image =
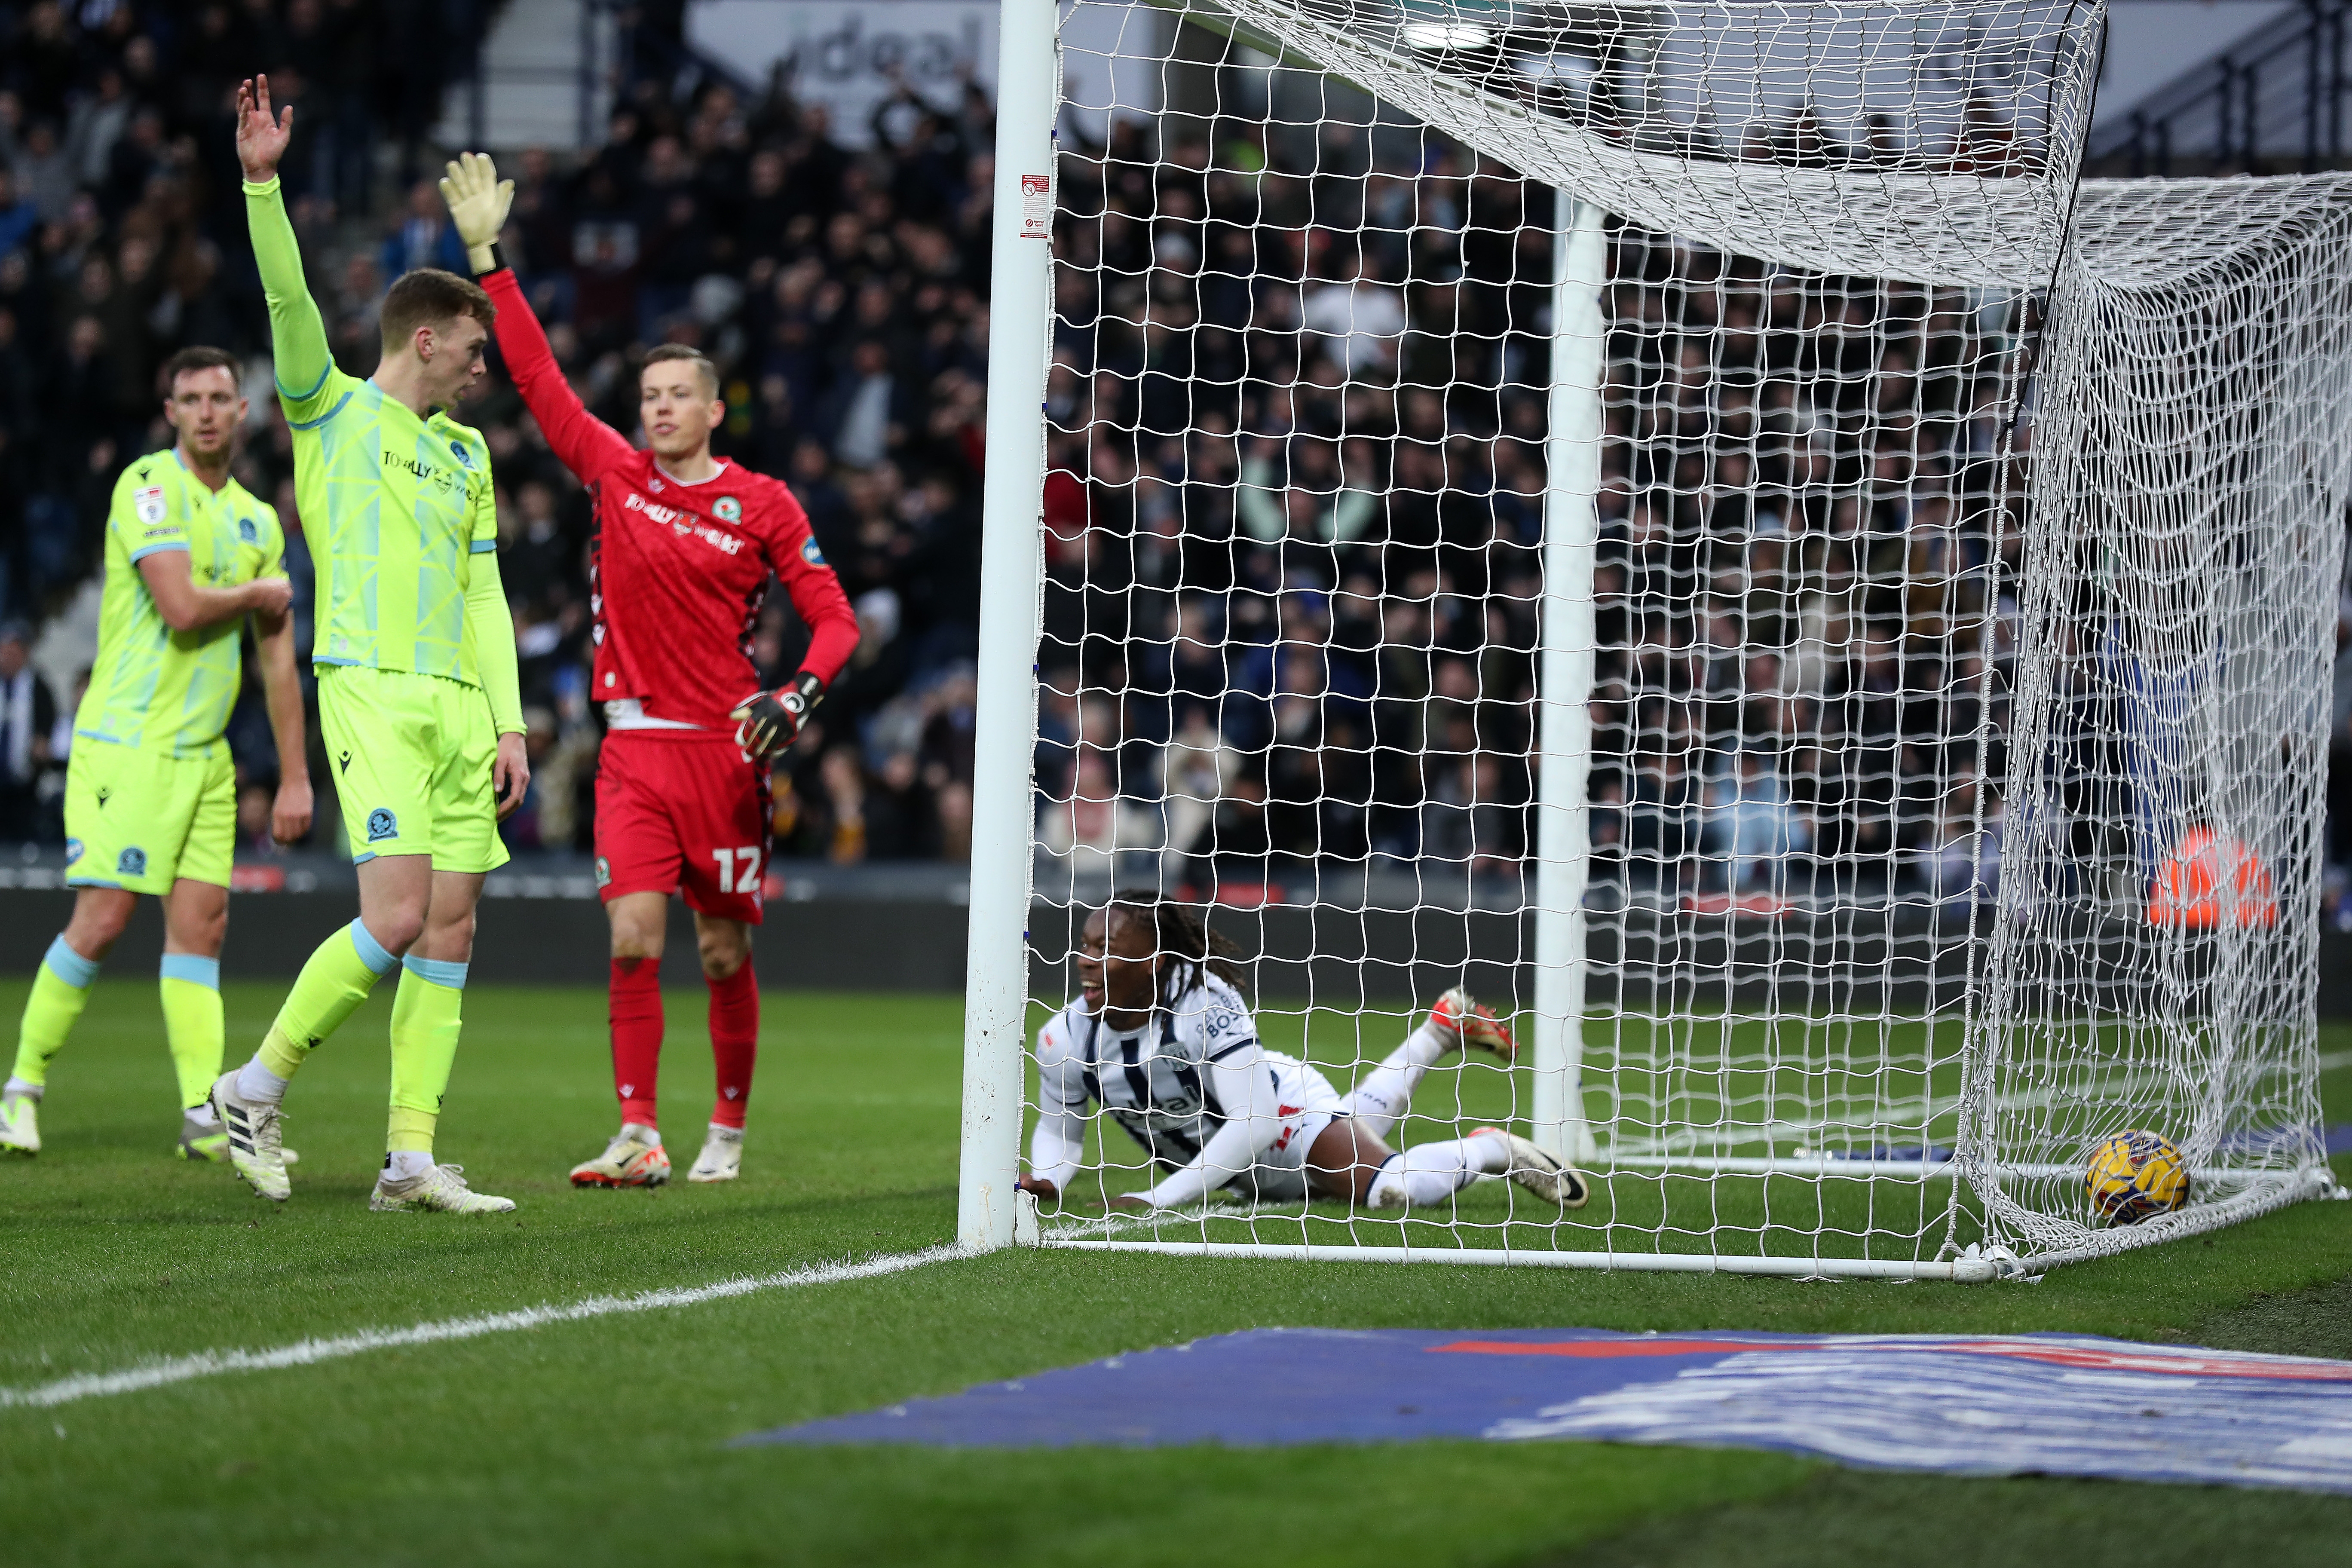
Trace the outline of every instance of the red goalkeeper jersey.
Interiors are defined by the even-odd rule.
[[[782,580],[812,639],[802,667],[830,684],[857,644],[856,618],[837,578],[824,562],[802,508],[783,483],[724,460],[711,479],[688,485],[661,472],[652,451],[639,449],[588,412],[568,384],[513,273],[502,268],[480,279],[498,307],[496,335],[509,371],[553,452],[590,490],[596,521],[591,557],[594,700],[637,700],[648,718],[719,730],[732,728],[730,711],[761,684],[749,650],[771,573]]]

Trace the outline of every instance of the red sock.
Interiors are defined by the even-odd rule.
[[[711,1117],[713,1124],[739,1129],[743,1127],[756,1056],[760,1010],[759,993],[751,963],[748,961],[725,979],[710,978],[709,1027],[716,1068],[717,1097]]]
[[[615,1088],[625,1121],[656,1126],[656,1089],[664,1028],[664,1016],[657,959],[617,958],[611,962],[609,986],[609,1014]]]

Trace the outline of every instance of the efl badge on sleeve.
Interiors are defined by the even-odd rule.
[[[133,492],[134,513],[142,523],[151,525],[163,522],[167,512],[165,491],[160,485],[137,488]]]

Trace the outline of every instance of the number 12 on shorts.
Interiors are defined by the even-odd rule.
[[[760,887],[761,850],[757,845],[731,848],[719,848],[711,852],[717,866],[719,888],[724,893],[751,893]]]

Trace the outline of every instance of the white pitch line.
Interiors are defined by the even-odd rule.
[[[24,1389],[0,1389],[0,1408],[47,1408],[93,1397],[113,1396],[215,1375],[303,1366],[386,1349],[443,1342],[615,1315],[694,1305],[770,1290],[874,1279],[971,1255],[960,1246],[943,1245],[908,1254],[887,1254],[860,1262],[815,1265],[764,1275],[741,1277],[697,1287],[674,1288],[421,1323],[400,1329],[372,1329],[260,1351],[214,1351],[148,1363],[113,1373],[86,1373]]]

